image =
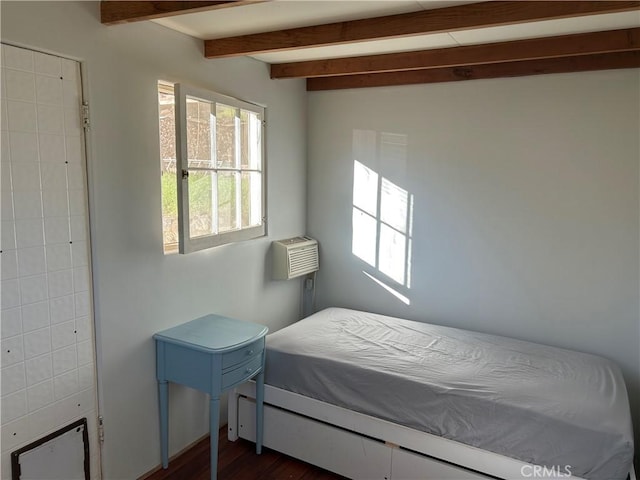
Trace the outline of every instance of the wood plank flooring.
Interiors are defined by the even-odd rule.
[[[255,443],[240,439],[231,443],[227,438],[226,426],[219,431],[218,480],[347,480],[343,477],[265,448],[260,456],[255,454]],[[143,478],[147,480],[210,480],[209,438],[207,437],[190,449],[171,461],[167,470],[159,470]]]

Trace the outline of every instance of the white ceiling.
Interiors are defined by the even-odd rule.
[[[153,21],[166,27],[203,40],[220,38],[375,17],[474,3],[470,1],[398,0],[273,0],[231,8],[225,8],[158,19]],[[550,36],[627,28],[640,27],[640,9],[629,12],[587,16],[434,34],[322,47],[316,47],[252,55],[256,59],[269,63],[280,63],[300,61],[450,47]]]

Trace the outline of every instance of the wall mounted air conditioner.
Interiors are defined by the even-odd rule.
[[[308,237],[293,237],[295,238],[286,239],[273,242],[272,250],[273,258],[273,278],[278,280],[289,279],[317,271],[319,267],[318,245],[317,241]]]

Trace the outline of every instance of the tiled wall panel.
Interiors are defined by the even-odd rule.
[[[95,362],[88,235],[88,216],[81,118],[81,88],[79,64],[75,61],[2,44],[0,105],[1,151],[0,189],[1,195],[1,370],[0,411],[2,426],[2,478],[10,478],[10,452],[68,424],[86,415],[89,425],[92,478],[99,478]]]

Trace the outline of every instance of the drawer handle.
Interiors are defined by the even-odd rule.
[[[252,372],[254,370],[250,367],[247,367],[245,373],[247,373],[248,374]]]
[[[246,351],[246,355],[249,356],[253,355],[254,351],[255,350],[251,349]]]

